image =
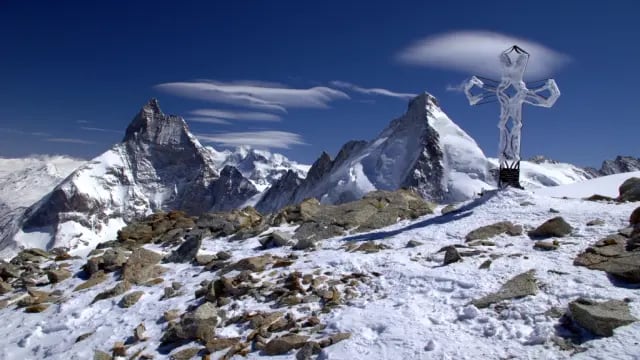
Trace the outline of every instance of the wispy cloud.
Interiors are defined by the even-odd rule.
[[[25,131],[17,129],[11,128],[0,128],[0,132],[8,133],[12,134],[27,135],[42,137],[51,136],[51,135],[45,132],[35,132]]]
[[[447,84],[446,88],[446,91],[453,92],[464,92],[465,86],[468,80],[469,79],[465,79],[465,80],[458,84]]]
[[[436,67],[460,71],[473,75],[482,75],[496,77],[500,75],[501,67],[499,60],[499,56],[503,51],[516,44],[531,54],[526,73],[529,77],[540,77],[547,76],[569,61],[569,57],[536,42],[498,33],[486,31],[459,31],[437,35],[420,40],[401,51],[397,56],[399,61],[410,64]]]
[[[205,123],[214,124],[227,125],[232,124],[228,121],[223,119],[210,117],[201,117],[195,116],[197,117],[189,117],[185,119],[188,121],[198,122]]]
[[[381,88],[365,88],[348,82],[342,81],[332,81],[329,83],[333,86],[351,90],[359,93],[371,95],[379,95],[392,97],[406,99],[410,99],[416,96],[416,94],[408,93],[400,93],[385,89]]]
[[[53,142],[65,143],[82,144],[89,145],[94,144],[98,144],[95,142],[82,139],[72,138],[47,138],[46,141]]]
[[[349,99],[348,95],[341,91],[322,86],[305,89],[294,89],[278,84],[254,81],[222,82],[207,80],[188,82],[176,82],[157,84],[155,88],[175,95],[218,103],[222,103],[264,110],[286,112],[288,108],[328,108],[330,102],[341,99]]]
[[[263,121],[274,122],[281,121],[281,116],[275,114],[260,112],[236,111],[225,110],[211,109],[198,109],[190,112],[191,114],[207,118],[223,119],[238,120],[259,121]]]
[[[117,130],[100,128],[94,127],[88,127],[82,126],[84,127],[79,127],[83,130],[90,131],[102,132],[115,133],[122,134],[122,131]]]
[[[83,120],[76,120],[76,123],[81,124],[87,124],[91,123],[91,121]]]
[[[242,132],[232,132],[216,134],[198,134],[197,137],[200,141],[207,143],[215,143],[224,146],[234,147],[240,145],[250,145],[255,147],[268,148],[280,148],[287,149],[294,145],[306,145],[301,136],[301,135],[289,132],[268,130],[266,131]]]

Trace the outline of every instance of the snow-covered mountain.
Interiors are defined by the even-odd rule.
[[[154,98],[137,114],[127,129],[123,141],[101,155],[85,164],[73,173],[47,196],[27,210],[21,222],[21,228],[13,239],[21,245],[45,248],[58,246],[75,247],[79,245],[87,245],[115,238],[117,232],[125,223],[159,210],[179,209],[191,214],[199,214],[206,211],[231,209],[241,205],[258,192],[254,185],[232,166],[226,166],[221,169],[216,168],[210,154],[189,131],[185,122],[181,117],[163,114]]]
[[[85,160],[57,155],[52,156],[42,155],[38,155],[25,158],[0,158],[0,240],[4,240],[2,234],[15,232],[19,221],[27,207],[33,204],[47,194],[73,171],[85,162]],[[0,249],[11,247],[12,241],[0,241]]]
[[[254,149],[248,146],[241,146],[232,151],[229,150],[219,151],[211,147],[206,147],[211,153],[215,168],[222,168],[226,166],[233,166],[249,180],[261,192],[267,189],[289,171],[293,171],[299,178],[305,178],[310,166],[301,164],[291,160],[280,154],[274,153],[264,150]]]
[[[333,161],[326,152],[313,164],[306,179],[296,179],[294,174],[289,174],[282,179],[280,184],[267,191],[256,207],[263,211],[273,211],[285,205],[296,203],[308,197],[315,197],[326,203],[340,203],[356,199],[373,190],[393,190],[403,187],[413,187],[424,197],[437,202],[456,201],[467,199],[485,189],[491,188],[488,177],[489,161],[473,139],[451,120],[440,108],[435,98],[429,94],[424,93],[411,100],[406,113],[394,121],[376,138],[370,141],[351,141],[344,145]]]

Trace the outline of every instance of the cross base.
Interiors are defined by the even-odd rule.
[[[499,168],[498,181],[499,188],[504,188],[509,186],[515,188],[524,189],[520,184],[519,180],[520,172],[520,161],[513,163],[510,167],[507,163],[502,163]]]

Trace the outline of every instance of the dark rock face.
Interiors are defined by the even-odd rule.
[[[613,330],[618,327],[626,325],[638,320],[631,315],[627,302],[616,300],[610,300],[603,302],[597,302],[586,299],[580,298],[569,304],[569,308],[571,317],[576,323],[597,335],[607,337],[613,335]]]
[[[636,171],[640,170],[640,158],[636,158],[629,156],[618,156],[613,160],[608,160],[604,161],[600,170],[599,171],[601,175],[608,175],[627,172]]]
[[[182,210],[189,214],[196,215],[212,210],[227,210],[237,207],[257,193],[256,188],[233,167],[225,167],[220,173],[214,168],[210,154],[190,133],[184,120],[180,117],[162,113],[156,100],[152,98],[134,118],[128,127],[122,143],[116,145],[110,150],[78,169],[45,198],[26,211],[23,227],[27,230],[34,228],[50,227],[55,231],[58,224],[68,221],[73,221],[97,233],[110,218],[122,218],[126,223],[138,219],[149,213],[164,210]]]

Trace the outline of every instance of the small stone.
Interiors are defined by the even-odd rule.
[[[444,255],[443,265],[448,265],[452,263],[457,262],[462,260],[462,258],[455,247],[453,246],[447,246],[445,250],[445,257]]]
[[[88,332],[90,333],[85,333],[81,335],[76,338],[75,343],[77,343],[86,339],[95,333],[91,332]]]
[[[136,304],[143,295],[145,294],[144,291],[134,291],[123,296],[122,301],[121,299],[120,305],[121,307],[126,308],[130,307]]]
[[[423,243],[419,241],[415,240],[409,240],[406,245],[407,248],[414,248],[423,245]]]
[[[350,338],[351,337],[351,333],[339,333],[331,335],[327,338],[320,341],[319,344],[322,348],[335,344],[339,342]]]
[[[221,251],[216,254],[217,259],[224,261],[231,259],[232,255],[230,253],[223,251]]]
[[[112,288],[103,292],[102,292],[95,296],[94,301],[93,299],[92,304],[98,301],[110,298],[124,294],[126,291],[130,290],[131,286],[129,282],[125,280],[118,283]]]
[[[82,283],[75,287],[73,291],[78,291],[87,289],[99,284],[105,281],[107,278],[106,274],[102,271],[98,271],[98,272],[92,274],[90,278],[86,281]]]
[[[3,295],[9,292],[13,291],[13,287],[8,283],[4,282],[5,281],[0,280],[0,295]]]
[[[164,312],[163,316],[164,320],[168,322],[179,318],[180,316],[180,310],[174,309],[173,309],[165,312]]]
[[[37,304],[26,307],[25,310],[26,313],[40,313],[46,310],[49,306],[49,304],[43,303],[39,304]]]
[[[492,263],[492,260],[489,259],[485,261],[479,266],[479,269],[489,269]]]
[[[456,205],[450,204],[449,204],[445,206],[441,209],[441,215],[443,215],[456,211],[457,209]]]
[[[552,208],[550,208],[549,211],[551,213],[560,213],[560,211],[556,209]]]
[[[201,255],[197,255],[195,259],[197,264],[203,266],[208,264],[212,262],[213,261],[218,259],[216,255],[212,254],[199,254]]]
[[[114,357],[117,356],[126,356],[126,353],[127,349],[124,343],[125,342],[116,342],[114,345],[112,350]]]
[[[145,334],[146,328],[143,323],[140,323],[134,330],[134,338],[138,341],[145,341],[149,338],[145,336]]]
[[[72,275],[70,271],[62,269],[58,270],[51,270],[46,273],[48,278],[51,283],[58,283],[62,281],[71,277]]]
[[[212,353],[232,347],[237,344],[240,340],[240,338],[237,337],[233,338],[215,338],[205,344],[208,351]]]
[[[296,354],[296,360],[312,360],[312,356],[315,354],[319,353],[321,351],[321,347],[317,342],[313,341],[308,341],[310,342],[305,343]]]
[[[605,221],[601,219],[593,219],[595,220],[591,220],[586,223],[586,226],[600,226],[605,224]]]
[[[263,350],[266,355],[282,355],[287,353],[291,350],[296,349],[303,347],[309,338],[308,336],[304,336],[293,334],[289,334],[276,338],[268,342]]]
[[[96,360],[112,360],[112,356],[109,354],[105,352],[99,350],[95,350],[93,359]]]
[[[301,238],[303,239],[299,239],[292,249],[295,250],[306,250],[315,249],[316,245],[316,241],[314,239],[310,238]]]
[[[556,241],[538,241],[533,245],[534,249],[546,251],[556,250],[559,246],[559,243]]]
[[[189,348],[181,350],[171,354],[170,357],[171,360],[189,360],[193,359],[199,352],[200,350],[201,349],[193,347],[195,348]]]

